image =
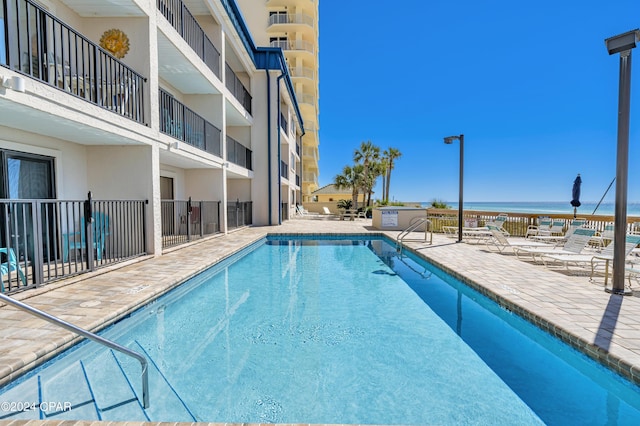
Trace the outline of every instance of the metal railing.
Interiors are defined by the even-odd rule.
[[[316,76],[316,72],[313,68],[305,67],[298,68],[294,67],[295,68],[291,68],[290,73],[291,77],[296,78],[301,78],[314,79],[315,81]]]
[[[221,130],[174,98],[174,97],[164,90],[160,89],[160,103],[159,107],[160,121],[160,130],[161,132],[195,147],[222,158]]]
[[[149,408],[148,361],[144,356],[136,352],[118,344],[77,326],[17,300],[0,293],[0,300],[33,315],[42,319],[47,322],[57,325],[72,332],[96,342],[111,349],[118,351],[139,361],[142,369],[142,404],[145,409]]]
[[[117,59],[111,54],[30,0],[0,0],[4,19],[5,44],[4,57],[0,57],[0,64],[54,87],[58,88],[118,114],[144,124],[144,84],[146,79]]]
[[[413,231],[417,231],[419,227],[424,227],[424,237],[423,241],[432,244],[433,240],[433,233],[432,224],[430,220],[425,217],[419,217],[411,220],[410,224],[407,228],[400,232],[396,238],[396,248],[400,254],[402,252],[404,239],[408,237]]]
[[[146,254],[145,217],[146,201],[136,200],[94,200],[90,197],[86,200],[0,200],[0,217],[3,224],[0,230],[0,254],[2,265],[8,268],[6,276],[0,277],[2,293],[11,293],[31,288],[62,278],[90,271]]]
[[[230,66],[226,63],[225,80],[225,84],[227,88],[231,93],[241,104],[250,115],[252,112],[252,96],[242,83]]]
[[[294,14],[276,13],[269,16],[269,26],[279,24],[301,24],[309,26],[314,29],[314,20],[312,16],[305,14]]]
[[[220,79],[220,54],[191,13],[181,0],[157,0],[157,8],[193,50],[214,73]]]
[[[270,47],[278,47],[284,50],[290,51],[292,50],[301,51],[305,51],[314,55],[315,55],[315,47],[313,43],[305,40],[275,40],[270,42]]]
[[[227,229],[230,230],[245,226],[248,226],[252,224],[252,201],[238,201],[227,203]]]
[[[252,171],[252,151],[244,146],[239,142],[227,135],[227,161],[235,164],[245,168]]]
[[[166,248],[186,243],[191,241],[197,239],[220,232],[220,201],[193,201],[190,199],[185,201],[179,200],[161,200],[162,247]]]

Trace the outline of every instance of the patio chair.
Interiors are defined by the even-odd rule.
[[[608,222],[602,232],[598,232],[594,235],[590,241],[590,244],[594,245],[601,249],[606,246],[610,245],[610,243],[613,239],[615,230],[614,224]]]
[[[488,225],[487,227],[492,234],[491,238],[486,241],[487,248],[491,250],[494,246],[501,253],[508,249],[513,249],[515,247],[541,247],[552,248],[553,245],[528,239],[508,239],[498,227],[493,225]]]
[[[105,247],[106,238],[109,234],[109,216],[101,212],[93,212],[93,219],[91,223],[93,236],[93,247],[96,251],[96,259],[101,262]],[[80,226],[80,231],[78,232],[63,234],[63,241],[62,245],[63,255],[63,261],[66,262],[69,260],[69,251],[82,250],[87,249],[87,245],[85,233],[85,220],[82,216]]]
[[[540,217],[538,220],[538,225],[529,225],[526,233],[524,238],[529,238],[530,236],[545,235],[550,235],[550,229],[552,221],[550,218]]]
[[[514,247],[514,252],[519,259],[521,254],[527,254],[531,256],[534,262],[537,256],[539,257],[546,254],[554,254],[558,255],[565,254],[574,254],[582,252],[587,245],[590,239],[594,235],[595,230],[587,228],[579,228],[570,236],[569,236],[562,246],[558,247],[543,248],[541,247]]]
[[[556,225],[555,233],[551,226],[548,235],[535,235],[531,237],[534,239],[543,242],[548,243],[552,243],[559,244],[565,241],[574,233],[576,229],[582,228],[586,223],[586,219],[574,219],[569,225],[564,235],[560,229],[564,227],[564,221],[561,220],[552,222]]]
[[[13,249],[9,248],[0,248],[0,255],[4,255],[5,259],[2,260],[0,264],[0,293],[5,291],[3,276],[9,275],[10,271],[14,271],[17,273],[18,279],[22,281],[23,285],[27,286],[27,281],[26,277],[24,273],[20,267]]]
[[[578,266],[589,263],[591,264],[591,278],[592,278],[598,263],[605,263],[613,259],[614,245],[610,244],[600,253],[589,253],[567,254],[558,254],[548,253],[541,256],[543,263],[547,266],[554,262],[562,263],[568,271],[570,263]],[[640,242],[640,235],[636,235],[626,234],[625,251],[625,258],[630,255],[632,251]]]

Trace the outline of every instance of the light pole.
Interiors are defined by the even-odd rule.
[[[624,289],[625,267],[625,252],[627,221],[627,190],[628,168],[629,130],[630,100],[631,66],[631,51],[636,45],[636,39],[640,39],[640,30],[637,29],[606,39],[605,43],[609,54],[620,53],[619,88],[617,143],[616,188],[614,230],[614,242],[613,271],[612,288],[604,291],[622,295],[627,294]]]
[[[459,189],[458,218],[458,238],[457,242],[462,242],[463,214],[463,175],[464,153],[464,135],[460,134],[459,136],[449,136],[444,138],[444,144],[452,144],[454,140],[459,140],[460,144],[460,154],[459,161],[460,159],[459,172]]]

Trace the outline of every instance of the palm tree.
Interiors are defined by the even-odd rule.
[[[354,162],[362,164],[364,178],[362,183],[363,187],[363,191],[367,194],[366,205],[370,204],[371,197],[377,176],[380,176],[375,171],[374,163],[378,161],[380,157],[380,148],[372,143],[370,140],[365,142],[361,142],[360,149],[356,149],[354,153]]]
[[[364,166],[360,164],[357,164],[352,167],[345,166],[341,174],[334,177],[334,184],[337,189],[351,188],[352,192],[352,202],[355,210],[358,208],[357,204],[358,200],[359,191],[362,186],[362,182],[364,173]]]
[[[383,157],[386,162],[386,167],[385,174],[386,180],[385,191],[386,191],[383,195],[383,199],[388,202],[389,198],[389,191],[391,175],[391,171],[394,167],[394,161],[401,157],[402,153],[398,149],[390,147],[383,152]]]

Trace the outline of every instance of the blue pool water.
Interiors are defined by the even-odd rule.
[[[247,255],[235,257],[216,266],[105,331],[103,335],[146,355],[150,359],[151,407],[143,411],[136,397],[140,395],[140,367],[136,362],[104,350],[93,343],[83,344],[0,391],[0,408],[8,402],[30,401],[62,404],[45,405],[43,410],[25,410],[18,413],[0,409],[0,419],[22,418],[289,423],[447,424],[640,424],[640,390],[634,386],[410,254],[400,257],[386,239],[318,240],[276,238],[252,247]],[[65,402],[74,408],[66,411]]]

